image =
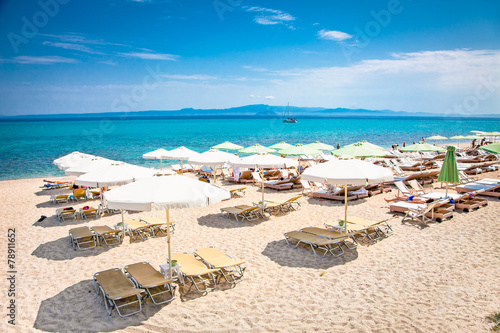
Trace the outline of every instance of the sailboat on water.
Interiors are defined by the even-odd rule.
[[[290,118],[289,107],[289,103],[288,103],[287,107],[283,114],[283,123],[297,123],[297,120],[291,117]]]

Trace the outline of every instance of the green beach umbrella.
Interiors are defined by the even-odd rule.
[[[335,148],[331,145],[330,145],[317,141],[314,142],[309,144],[306,144],[305,146],[316,149],[322,151],[329,151],[334,149]]]
[[[244,147],[236,144],[234,144],[228,141],[226,141],[222,143],[214,146],[210,148],[213,149],[226,150],[226,152],[229,150],[236,150],[241,149]]]
[[[276,150],[269,148],[266,147],[259,144],[254,144],[254,145],[238,150],[239,153],[244,154],[256,154],[271,153],[276,151]]]
[[[343,148],[350,146],[354,146],[355,145],[360,144],[367,147],[379,149],[384,149],[384,148],[377,145],[371,143],[365,140],[359,140],[361,141],[344,146]]]
[[[360,143],[352,144],[339,149],[332,152],[333,155],[340,156],[345,155],[364,158],[369,157],[379,157],[387,155],[388,153],[379,148],[375,148],[369,145],[364,144]]]
[[[323,153],[320,150],[300,144],[295,144],[297,145],[284,149],[278,151],[278,154],[282,155],[291,156],[298,156],[299,167],[300,165],[300,156],[307,155],[320,155]]]
[[[437,144],[437,140],[447,140],[449,139],[443,136],[437,135],[432,136],[425,139],[427,140],[434,140],[435,142],[435,144]]]
[[[500,153],[500,142],[496,142],[498,143],[494,143],[479,147],[482,149],[491,153],[498,154]]]
[[[446,150],[440,147],[435,146],[428,144],[424,142],[420,142],[415,144],[414,144],[398,149],[402,152],[416,152],[420,153],[421,159],[421,167],[423,163],[422,153],[425,152],[442,152],[446,151]],[[420,168],[421,173],[422,172],[422,168]]]
[[[465,140],[469,140],[480,139],[480,137],[476,135],[467,135],[469,136],[464,136],[463,139]]]
[[[460,183],[459,175],[458,174],[457,163],[455,155],[455,149],[452,145],[447,148],[447,152],[445,156],[441,170],[438,177],[438,182],[446,182],[446,192],[445,197],[448,193],[448,184],[455,184]]]
[[[283,141],[280,142],[275,144],[268,147],[269,148],[279,150],[289,148],[294,146]]]
[[[450,139],[457,140],[457,147],[459,147],[459,140],[465,140],[465,136],[461,135],[457,135],[449,138]]]

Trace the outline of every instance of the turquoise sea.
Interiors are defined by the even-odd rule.
[[[473,130],[488,131],[500,131],[500,119],[468,118],[381,118],[300,118],[296,124],[283,124],[280,118],[272,119],[143,119],[64,120],[44,121],[34,120],[0,121],[0,159],[1,163],[0,180],[23,178],[58,176],[65,174],[51,163],[54,159],[76,150],[138,165],[159,167],[159,161],[142,159],[142,154],[160,148],[171,149],[182,146],[201,152],[216,144],[227,141],[246,146],[256,143],[269,145],[282,141],[290,143],[308,143],[318,140],[335,146],[348,144],[361,140],[367,140],[375,144],[387,147],[397,143],[401,146],[404,140],[407,144],[425,137],[437,134],[448,137],[460,134],[467,135]]]

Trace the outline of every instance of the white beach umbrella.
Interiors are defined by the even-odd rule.
[[[156,176],[142,179],[137,181],[106,192],[103,196],[109,208],[116,209],[138,211],[150,211],[153,209],[166,211],[168,254],[170,270],[169,271],[169,279],[171,276],[171,258],[169,209],[175,209],[201,207],[211,205],[230,198],[230,192],[226,189],[221,188],[205,182],[201,182],[192,178],[175,175],[173,176]],[[122,224],[124,228],[123,214],[122,211]]]
[[[96,156],[75,151],[71,153],[56,159],[53,162],[59,169],[64,170],[76,166],[84,161],[84,160],[96,158]]]
[[[124,185],[142,178],[150,177],[156,174],[157,170],[147,168],[125,163],[114,164],[89,172],[78,177],[74,180],[76,185],[92,187],[100,187],[100,188],[109,186]]]
[[[162,159],[167,158],[165,157],[168,152],[168,151],[162,148],[159,148],[159,149],[152,151],[142,155],[143,159],[160,159],[161,171],[162,169]]]
[[[124,162],[116,161],[100,157],[97,157],[92,159],[86,159],[82,160],[79,164],[69,168],[65,170],[65,175],[75,176],[79,176],[86,173],[111,165],[116,164],[121,164]]]
[[[188,163],[198,165],[205,165],[213,167],[214,171],[214,183],[216,179],[215,172],[217,166],[221,166],[225,164],[225,163],[237,161],[239,159],[237,155],[217,150],[218,149],[212,149],[202,153],[188,159]]]
[[[296,167],[298,166],[298,162],[292,159],[284,158],[274,155],[269,155],[252,155],[247,157],[241,158],[236,161],[231,163],[234,167],[238,167],[251,168],[256,170],[261,169],[262,181],[261,185],[262,195],[262,206],[264,209],[264,185],[263,178],[262,169],[271,168],[283,168]]]
[[[345,191],[345,215],[344,224],[346,227],[347,219],[347,185],[365,185],[371,183],[379,183],[393,181],[394,179],[392,171],[390,169],[375,165],[371,163],[355,159],[350,159],[348,160],[335,160],[320,164],[306,169],[302,175],[302,179],[309,181],[312,181],[337,185],[341,184],[346,186]]]
[[[183,161],[195,156],[199,154],[199,153],[189,149],[183,146],[182,146],[175,149],[168,151],[167,152],[164,156],[169,159],[178,160],[181,162],[181,174],[183,171]]]

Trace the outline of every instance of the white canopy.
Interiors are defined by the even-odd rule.
[[[392,171],[390,169],[375,165],[371,163],[355,159],[351,159],[347,160],[334,160],[311,167],[306,169],[302,175],[302,179],[306,180],[332,184],[366,185],[368,183],[379,183],[392,181],[394,180]]]
[[[166,152],[163,158],[177,160],[186,160],[199,154],[199,153],[189,149],[183,146],[180,147]]]
[[[124,162],[115,161],[100,157],[96,157],[92,159],[83,159],[79,164],[69,168],[65,170],[65,175],[78,176],[84,174],[91,171],[97,170],[104,167],[114,164],[121,164]]]
[[[214,149],[210,150],[202,153],[188,159],[188,163],[198,165],[203,165],[214,166],[223,165],[228,162],[233,162],[239,160],[238,156],[233,154],[221,151]]]
[[[117,185],[124,185],[142,178],[153,176],[158,170],[151,169],[130,164],[123,163],[121,164],[114,164],[89,172],[76,178],[75,183],[76,185],[93,187],[101,187]]]
[[[158,149],[144,154],[141,156],[145,159],[163,159],[167,158],[166,155],[168,152],[168,151],[162,148],[160,148]]]
[[[280,168],[297,167],[299,162],[288,158],[284,158],[274,155],[251,155],[230,163],[235,167],[239,167],[259,169],[272,168]]]
[[[230,192],[219,187],[187,177],[179,175],[172,176],[148,177],[115,189],[105,192],[104,197],[110,209],[118,209],[140,211],[150,211],[153,207],[158,210],[165,209],[187,208],[208,206],[230,198]]]
[[[85,160],[95,158],[96,156],[75,151],[71,153],[54,160],[53,162],[59,169],[64,170],[76,166],[81,163]]]

